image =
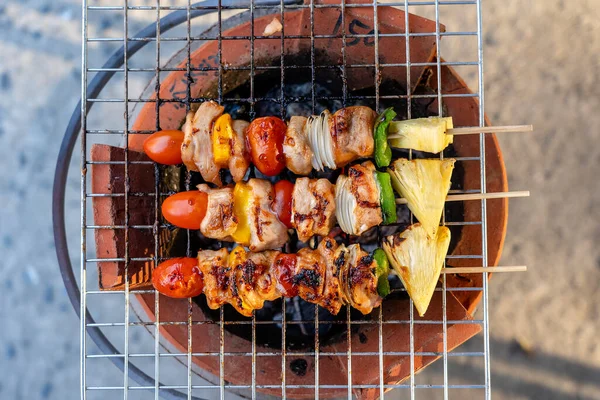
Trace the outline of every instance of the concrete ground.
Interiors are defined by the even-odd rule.
[[[510,134],[500,138],[512,190],[530,189],[532,197],[511,201],[509,224],[502,265],[527,264],[528,273],[496,275],[490,285],[490,313],[493,396],[498,399],[600,399],[600,208],[600,145],[600,112],[600,2],[595,0],[527,2],[516,0],[483,0],[485,43],[485,80],[486,110],[494,124],[534,123],[535,134]],[[76,399],[79,394],[79,323],[65,293],[54,251],[50,203],[54,168],[63,131],[80,95],[80,3],[75,0],[2,0],[0,4],[0,156],[5,166],[0,175],[0,249],[3,255],[0,270],[0,399]],[[72,251],[77,252],[79,236],[79,183],[76,163],[68,182],[67,221]],[[480,364],[459,358],[449,363],[450,379],[460,383],[480,383]],[[474,13],[467,15],[450,6],[441,6],[440,15],[449,30],[474,29]],[[120,35],[120,15],[95,21],[90,29],[93,34]],[[442,54],[449,60],[468,58],[475,60],[476,54],[467,53],[458,40],[445,40]],[[132,15],[131,30],[136,30],[154,17],[150,12]],[[97,370],[100,384],[117,370],[109,363]],[[442,370],[437,365],[428,371],[427,382],[439,382]],[[475,84],[477,75],[472,71],[458,71]],[[106,50],[90,58],[99,64],[110,51]],[[414,7],[413,13],[432,13],[424,7]],[[416,397],[433,398],[433,394],[418,392]],[[113,398],[118,395],[108,392],[99,398]],[[458,398],[477,398],[464,392]],[[117,0],[92,4],[120,4]]]

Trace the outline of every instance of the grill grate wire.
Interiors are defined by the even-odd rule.
[[[126,150],[123,161],[88,161],[88,135],[115,135],[123,138],[127,150],[129,134],[152,132],[130,130],[130,104],[154,102],[156,113],[156,130],[160,129],[160,105],[169,102],[182,102],[188,111],[191,105],[208,99],[192,97],[191,84],[193,71],[218,72],[218,101],[222,104],[237,102],[249,104],[251,118],[255,115],[255,103],[262,101],[278,102],[283,117],[289,101],[310,102],[314,114],[317,100],[340,100],[345,107],[357,100],[374,99],[378,111],[380,99],[406,99],[410,119],[412,99],[429,98],[438,100],[438,114],[443,115],[443,99],[457,97],[476,97],[479,102],[479,124],[484,126],[483,67],[483,48],[480,1],[408,1],[389,3],[374,2],[359,4],[317,4],[312,0],[306,4],[290,4],[286,0],[272,1],[228,1],[222,0],[193,4],[188,0],[185,6],[162,5],[160,0],[149,6],[130,5],[128,0],[123,0],[123,6],[92,6],[83,0],[83,42],[81,108],[81,207],[81,314],[81,398],[85,400],[92,391],[122,391],[124,400],[139,390],[152,390],[155,400],[163,396],[193,399],[192,391],[219,389],[219,398],[225,399],[229,389],[249,389],[252,399],[260,396],[256,389],[281,389],[281,396],[285,399],[287,389],[303,388],[314,389],[314,396],[318,399],[321,389],[346,387],[349,400],[353,397],[353,389],[378,388],[380,397],[384,398],[386,389],[400,388],[409,390],[411,400],[417,397],[417,389],[442,389],[444,399],[449,398],[449,389],[483,389],[485,398],[491,398],[490,381],[488,297],[487,279],[483,279],[483,287],[457,288],[447,287],[446,276],[442,274],[442,287],[435,290],[442,293],[442,321],[415,320],[412,299],[409,320],[386,320],[380,307],[376,312],[378,318],[371,320],[351,320],[350,309],[346,307],[346,321],[319,321],[318,307],[314,308],[314,321],[287,321],[284,301],[282,312],[282,351],[256,351],[256,325],[276,323],[272,321],[257,321],[255,314],[250,321],[227,321],[221,308],[218,321],[193,321],[191,298],[187,306],[187,320],[178,322],[161,321],[159,311],[160,296],[154,290],[131,290],[126,278],[124,290],[106,292],[88,289],[87,266],[104,260],[124,262],[126,277],[131,261],[161,261],[159,232],[166,227],[160,220],[159,209],[161,197],[170,193],[160,193],[159,166],[145,161],[130,161]],[[437,94],[413,94],[408,84],[406,94],[380,95],[380,68],[405,66],[407,83],[411,78],[411,66],[431,66],[437,69]],[[255,66],[254,40],[266,38],[254,33],[254,19],[256,10],[277,10],[284,27],[281,36],[282,53],[279,66]],[[161,42],[184,42],[187,49],[187,91],[184,99],[160,99],[161,74],[183,70],[162,66]],[[123,165],[126,179],[124,193],[101,194],[88,191],[88,164],[106,164]],[[447,318],[447,291],[483,291],[483,318],[470,321],[452,321]],[[101,229],[124,229],[125,243],[124,257],[105,258],[89,256],[86,247],[87,232]],[[123,224],[111,226],[95,225],[88,222],[87,199],[96,197],[124,197],[125,217]],[[478,70],[478,91],[473,94],[442,94],[441,66],[476,66]],[[483,385],[453,385],[449,384],[448,361],[452,357],[483,357],[485,381]],[[448,352],[447,331],[448,324],[466,324],[482,324],[484,351]],[[477,32],[440,32],[440,6],[476,6]],[[90,359],[122,359],[123,386],[87,385],[88,370],[87,364]],[[440,39],[445,36],[476,36],[478,61],[449,62],[441,60]],[[88,129],[87,113],[93,103],[122,103],[124,108],[124,129]],[[123,327],[123,351],[101,354],[90,354],[86,330],[102,327]],[[89,37],[88,15],[91,12],[123,11],[123,38]],[[124,296],[123,322],[96,322],[88,313],[88,297]],[[88,68],[88,44],[97,42],[119,42],[123,44],[122,67]],[[103,74],[123,73],[124,85],[122,98],[88,96],[88,74]],[[286,383],[286,362],[290,357],[315,357],[315,377],[313,385],[291,385]],[[326,385],[319,382],[319,357],[346,356],[348,385]],[[417,384],[414,371],[415,357],[441,356],[443,361],[443,385]],[[415,325],[441,323],[443,327],[443,350],[439,352],[420,352],[415,350]],[[225,357],[242,355],[252,357],[252,381],[250,385],[232,385],[225,381]],[[286,347],[286,325],[315,323],[314,351],[289,351]],[[219,324],[220,346],[218,352],[193,353],[192,348],[192,327],[204,324]],[[218,385],[193,385],[192,357],[218,356],[220,361]],[[339,323],[347,325],[347,351],[327,352],[320,349],[319,326]],[[346,8],[372,7],[374,15],[374,30],[372,34],[351,34],[346,32],[345,17]],[[232,67],[222,63],[222,40],[250,40],[250,67]],[[252,352],[234,353],[225,351],[225,325],[248,325],[252,328]],[[374,95],[354,96],[347,91],[347,70],[351,68],[374,68]],[[310,97],[287,98],[284,91],[286,73],[301,68],[310,68],[312,88]],[[410,356],[411,378],[403,384],[384,384],[384,356]],[[353,384],[353,356],[378,356],[379,384]],[[153,164],[155,175],[154,193],[139,193],[129,190],[129,167],[136,164]],[[250,71],[250,94],[248,98],[227,98],[224,93],[222,76],[226,71]],[[335,35],[315,35],[314,11],[321,8],[340,8],[342,17],[341,32]],[[406,352],[384,351],[383,327],[396,324],[408,324],[410,328],[410,350]],[[379,8],[384,5],[402,7],[405,15],[406,33],[380,33],[378,29]],[[226,10],[247,11],[250,15],[250,36],[222,36],[222,13]],[[160,326],[183,325],[188,327],[187,353],[165,352],[161,342]],[[282,385],[259,385],[256,381],[257,357],[281,357]],[[191,49],[194,41],[218,41],[218,67],[192,68]],[[129,221],[129,199],[141,196],[154,197],[154,225],[132,225]],[[160,383],[161,359],[186,357],[187,382],[183,385],[164,385]],[[342,65],[315,65],[315,39],[341,39]],[[281,89],[278,97],[255,97],[254,80],[256,71],[280,69]],[[374,63],[347,64],[346,41],[353,38],[369,38],[374,40]],[[410,33],[409,12],[411,6],[430,6],[435,8],[436,30],[431,33]],[[314,90],[317,70],[336,69],[342,77],[343,96],[318,96]],[[410,63],[410,39],[418,36],[434,36],[436,43],[436,61],[432,63]],[[310,66],[285,65],[283,50],[287,39],[310,39]],[[352,352],[352,326],[377,325],[378,352]],[[151,72],[156,74],[155,98],[129,98],[129,73]],[[131,321],[130,294],[155,294],[155,322]],[[130,257],[129,236],[132,229],[151,229],[154,236],[154,255],[150,257]],[[380,63],[379,39],[383,37],[395,37],[406,42],[406,63]],[[311,35],[285,35],[285,11],[306,8],[310,9]],[[129,36],[129,19],[130,11],[155,11],[155,36]],[[154,329],[153,353],[130,352],[130,328],[136,325]],[[185,12],[186,37],[162,37],[161,13]],[[487,267],[487,240],[486,201],[481,199],[481,222],[447,222],[444,214],[443,225],[481,225],[482,239],[482,254],[462,255],[455,258],[477,258]],[[218,34],[214,36],[193,36],[191,26],[193,18],[208,12],[216,12]],[[154,68],[129,68],[129,55],[151,41],[156,47]],[[129,384],[142,372],[132,364],[142,358],[152,359],[154,377],[137,386]],[[462,157],[458,161],[474,161],[480,164],[481,191],[485,193],[485,141],[480,134],[480,157]],[[189,231],[187,250],[191,255]],[[187,185],[189,191],[190,176],[188,172]]]

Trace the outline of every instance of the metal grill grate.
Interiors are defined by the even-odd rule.
[[[485,125],[483,87],[483,47],[480,0],[448,1],[416,1],[322,4],[311,1],[301,5],[289,0],[210,0],[194,4],[189,1],[162,0],[148,1],[121,0],[117,2],[83,0],[83,27],[82,100],[79,120],[72,121],[73,132],[81,124],[81,219],[80,303],[75,293],[72,298],[80,308],[81,322],[81,398],[216,398],[228,398],[235,393],[254,398],[261,397],[263,389],[280,389],[280,396],[286,398],[292,389],[311,389],[316,399],[328,389],[344,389],[350,399],[357,389],[375,389],[379,397],[395,397],[397,392],[385,393],[390,389],[399,389],[412,399],[437,395],[446,399],[459,390],[468,390],[490,399],[490,373],[487,280],[481,278],[481,286],[452,287],[442,275],[441,297],[442,321],[415,318],[411,300],[409,319],[388,319],[382,307],[375,310],[371,319],[352,319],[349,307],[343,321],[322,321],[315,305],[314,320],[286,320],[286,301],[282,302],[281,324],[282,350],[260,350],[256,338],[258,326],[277,322],[257,320],[255,315],[248,321],[229,320],[221,307],[217,321],[198,321],[193,314],[194,302],[189,299],[184,320],[163,321],[159,305],[163,299],[153,290],[130,288],[130,280],[125,278],[123,290],[102,291],[98,286],[94,265],[101,262],[123,262],[126,277],[133,262],[159,262],[161,258],[161,233],[169,228],[161,222],[159,210],[161,198],[167,194],[158,178],[163,171],[154,163],[132,159],[127,150],[122,161],[90,161],[91,144],[98,142],[113,143],[121,138],[127,149],[130,135],[151,133],[152,129],[131,129],[136,105],[154,103],[156,115],[155,129],[161,129],[160,106],[177,102],[188,110],[194,104],[211,98],[225,104],[246,104],[251,118],[255,116],[258,102],[271,102],[278,105],[280,115],[286,117],[289,102],[308,103],[315,114],[321,101],[337,101],[343,106],[370,100],[380,112],[380,101],[406,101],[408,119],[414,116],[413,101],[419,99],[437,100],[437,114],[444,114],[444,102],[451,98],[473,97],[478,100],[479,126]],[[279,65],[260,65],[255,58],[255,41],[268,38],[255,32],[254,19],[266,13],[275,14],[285,27],[278,38],[283,51],[288,40],[310,41],[310,64],[304,65],[290,64],[282,50]],[[414,67],[434,67],[436,93],[414,93],[409,83],[405,93],[390,94],[381,92],[381,69],[405,67],[407,83]],[[189,78],[186,92],[180,98],[162,98],[160,89],[164,76],[182,71],[190,78],[196,74],[217,74],[216,96],[194,98]],[[379,19],[384,5],[403,9],[405,26],[410,27],[409,11],[424,11],[435,19],[435,31],[429,32],[379,33]],[[447,310],[449,292],[482,291],[482,318],[470,320],[449,320]],[[483,349],[476,351],[449,352],[448,325],[473,324],[483,327]],[[477,89],[475,93],[442,93],[442,70],[444,66],[477,68]],[[97,193],[92,190],[90,165],[121,165],[125,178],[123,193]],[[89,232],[121,229],[124,233],[124,252],[121,256],[107,258],[88,249]],[[451,384],[449,362],[452,357],[472,357],[480,359],[484,380],[478,384]],[[477,60],[446,62],[439,53],[442,37],[476,38]],[[89,198],[123,198],[123,222],[115,225],[100,225],[93,221]],[[482,246],[480,254],[451,255],[447,258],[477,259],[484,267],[488,265],[486,201],[481,199],[481,221],[446,221],[445,213],[443,223],[457,227],[471,225],[480,226]],[[441,7],[474,15],[477,23],[476,31],[442,31],[440,21]],[[288,326],[314,324],[314,346],[308,351],[294,351],[286,348]],[[323,324],[342,324],[346,326],[346,351],[323,351],[319,330]],[[193,352],[193,328],[205,324],[216,324],[219,328],[219,347],[207,352]],[[420,351],[415,346],[416,328],[427,325],[442,325],[442,351]],[[251,380],[249,384],[234,384],[226,380],[225,366],[229,357],[251,357]],[[286,371],[290,360],[306,356],[314,361],[314,380],[305,384],[290,384]],[[326,8],[340,9],[342,30],[331,34],[315,34],[315,11]],[[346,383],[341,385],[322,382],[321,360],[325,357],[345,357]],[[341,40],[341,63],[337,65],[318,65],[314,42],[324,39]],[[441,383],[421,383],[415,374],[416,358],[441,357]],[[137,165],[152,165],[156,179],[153,192],[134,191],[129,180],[131,168]],[[373,30],[366,33],[347,32],[345,28],[348,9],[370,9],[373,14]],[[409,357],[410,373],[407,380],[397,385],[386,382],[385,357]],[[250,351],[232,352],[227,350],[227,326],[251,325]],[[281,358],[281,384],[257,384],[258,359]],[[435,37],[436,58],[428,62],[411,62],[411,37]],[[154,203],[154,224],[138,224],[130,222],[131,200],[150,196]],[[249,61],[247,67],[223,64],[223,48],[232,41],[248,41]],[[223,81],[224,74],[237,71],[249,73],[249,97],[229,97]],[[255,79],[257,73],[279,70],[281,88],[277,96],[256,96]],[[341,75],[342,95],[319,95],[315,89],[318,72],[330,69]],[[287,77],[302,69],[310,70],[311,95],[289,97],[285,91]],[[389,351],[384,340],[386,326],[409,325],[408,351]],[[458,162],[479,163],[480,189],[453,190],[457,193],[486,192],[486,147],[483,133],[479,138],[479,155],[458,158]],[[353,352],[353,329],[363,326],[376,328],[377,351]],[[405,63],[382,62],[380,46],[381,38],[394,38],[405,42]],[[310,25],[308,35],[286,35],[286,16],[290,11],[309,9]],[[347,42],[357,40],[372,40],[374,59],[367,63],[348,63]],[[359,69],[373,70],[373,93],[356,95],[348,87],[348,74]],[[192,52],[198,43],[217,41],[216,65],[197,67],[192,65]],[[108,13],[122,14],[122,31],[119,37],[97,35],[98,30],[93,21]],[[356,383],[356,371],[361,368],[354,357],[377,357],[379,380],[375,383]],[[129,238],[136,230],[153,233],[154,254],[133,257]],[[223,36],[226,16],[243,13],[250,22],[250,35]],[[160,328],[174,325],[184,326],[187,330],[186,349],[175,349],[164,337]],[[219,357],[219,369],[215,380],[198,380],[202,375],[192,357]],[[93,66],[90,53],[93,46],[121,46],[103,67]],[[147,321],[135,307],[133,295],[154,295],[154,321]],[[110,360],[123,371],[115,384],[94,378],[105,375],[95,362]],[[186,68],[165,61],[164,47],[183,47]],[[152,15],[153,23],[131,37],[132,13]],[[133,55],[154,45],[154,66],[133,66]],[[207,34],[195,34],[194,25],[199,17],[209,18],[217,27]],[[92,108],[102,108],[122,111],[103,116],[98,127],[90,125]],[[153,79],[149,89],[133,92],[131,83],[137,74]],[[141,330],[152,347],[140,350],[131,338]],[[177,373],[178,382],[166,382],[165,363]],[[122,114],[121,126],[111,126],[107,118],[118,122]],[[191,236],[187,232],[187,252],[191,253]],[[174,27],[175,35],[166,35]]]

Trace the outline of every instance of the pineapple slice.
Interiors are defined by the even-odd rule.
[[[444,226],[440,227],[435,236],[430,236],[420,223],[412,225],[401,233],[385,237],[383,243],[383,248],[395,272],[400,278],[409,295],[412,299],[421,318],[425,314],[435,290],[448,249],[450,241],[450,230]]]
[[[435,236],[441,217],[445,202],[451,183],[451,177],[455,161],[454,159],[415,159],[411,161],[404,159],[397,159],[388,170],[391,176],[393,188],[407,200],[409,208],[414,214],[430,236]]]
[[[433,153],[439,153],[444,150],[447,146],[453,142],[453,135],[446,134],[447,129],[453,129],[452,117],[430,117],[400,121],[394,121],[389,124],[388,135],[393,135],[396,137],[389,140],[390,146],[396,148],[411,149]]]

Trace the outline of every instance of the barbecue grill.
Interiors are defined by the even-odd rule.
[[[314,114],[326,107],[334,109],[353,104],[372,105],[377,111],[392,104],[404,119],[432,115],[453,115],[456,126],[485,126],[483,86],[483,47],[480,0],[373,2],[358,1],[226,0],[144,2],[123,0],[116,4],[83,0],[82,100],[75,110],[63,140],[55,179],[53,213],[59,263],[68,294],[81,320],[81,398],[229,398],[235,396],[258,398],[305,398],[334,397],[383,398],[391,388],[412,399],[436,392],[444,399],[461,390],[491,398],[487,274],[468,275],[444,274],[425,319],[415,315],[411,301],[398,283],[389,298],[368,317],[356,316],[348,307],[335,318],[315,306],[295,299],[275,302],[246,320],[224,307],[215,312],[195,300],[183,301],[161,297],[148,284],[152,266],[170,255],[192,255],[201,244],[192,232],[175,231],[160,218],[159,205],[167,194],[194,186],[196,177],[177,168],[157,166],[138,151],[144,136],[159,129],[177,129],[187,111],[203,100],[214,99],[242,116],[278,115],[285,118],[299,110]],[[507,199],[458,202],[447,206],[442,221],[452,229],[454,238],[447,266],[495,266],[499,258],[506,226]],[[482,134],[456,138],[453,148],[439,156],[458,159],[452,193],[480,193],[506,190],[506,178],[501,154],[493,134]],[[79,278],[69,256],[65,224],[65,188],[71,156],[79,136],[81,144],[81,239]],[[478,384],[454,384],[448,362],[453,356],[481,359],[482,377]],[[439,17],[444,6],[474,16],[476,31],[447,31]],[[447,61],[442,58],[439,41],[449,36],[476,50],[476,60]],[[121,36],[96,36],[102,15],[122,15]],[[442,379],[437,382],[419,378],[418,371],[440,358]],[[454,70],[467,67],[476,71],[477,90],[473,93]],[[103,66],[95,65],[90,53],[102,45],[116,47]],[[132,14],[152,15],[153,22],[138,32],[132,32]],[[482,340],[465,351],[450,351],[481,331]],[[264,28],[276,17],[284,28],[270,37],[263,34]],[[104,367],[110,361],[123,372],[112,379]],[[360,243],[375,243],[383,234],[379,228]],[[406,211],[397,225],[412,222],[412,216]],[[433,17],[427,20],[412,13],[413,9]],[[150,82],[145,86],[135,85],[136,80]]]

